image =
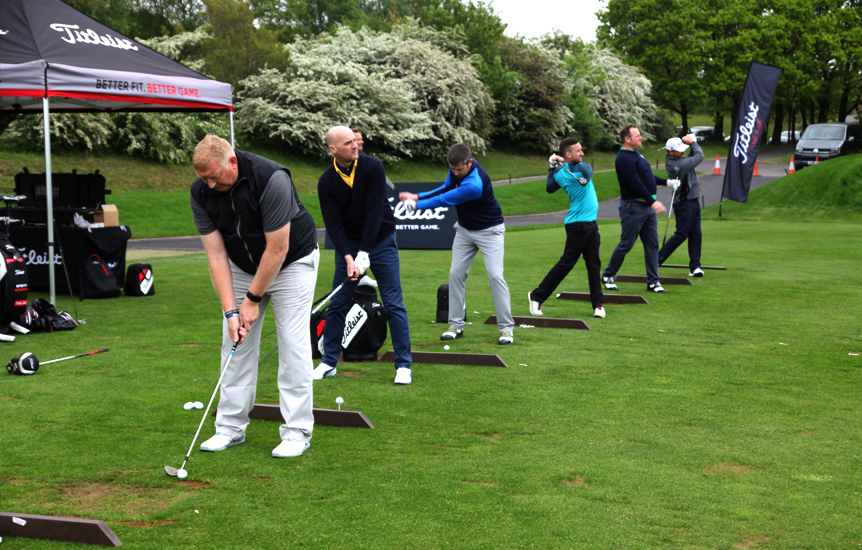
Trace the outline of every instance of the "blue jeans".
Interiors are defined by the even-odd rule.
[[[619,207],[619,212],[621,220],[621,233],[620,242],[613,252],[609,262],[603,273],[603,277],[615,277],[622,265],[626,255],[633,247],[639,235],[644,251],[644,258],[648,285],[659,283],[658,266],[658,252],[659,246],[657,230],[657,217],[655,211],[647,204],[635,201],[620,200]]]
[[[688,240],[689,265],[690,271],[700,267],[702,239],[701,224],[701,208],[697,199],[675,202],[673,214],[676,218],[675,232],[662,248],[659,253],[659,264],[663,264],[684,241]]]
[[[396,369],[404,367],[410,368],[412,363],[411,346],[408,318],[403,302],[400,274],[400,262],[395,233],[379,241],[369,252],[370,269],[377,282],[382,302],[386,312],[395,358],[394,365]],[[327,312],[324,333],[324,351],[322,363],[335,367],[342,351],[342,340],[346,315],[352,305],[352,298],[358,282],[348,280],[342,289],[332,298]],[[343,256],[335,252],[335,272],[332,286],[333,290],[347,278],[347,263]],[[359,243],[348,241],[354,258],[359,249]]]

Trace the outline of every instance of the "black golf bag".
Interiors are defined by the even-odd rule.
[[[437,296],[437,306],[436,317],[435,319],[437,323],[448,323],[449,319],[449,284],[443,284],[438,287]],[[467,321],[466,311],[465,309],[464,320]]]
[[[353,305],[346,315],[344,334],[342,342],[343,351],[342,355],[344,360],[350,362],[373,361],[377,359],[377,353],[387,337],[387,318],[383,305],[379,302],[376,287],[360,285],[356,288],[353,298]]]
[[[312,355],[313,360],[322,358],[323,344],[323,333],[325,325],[325,317],[329,306],[322,308],[311,315],[310,322],[310,332]],[[325,296],[312,304],[312,309],[327,297]]]
[[[28,291],[28,269],[25,261],[15,246],[11,243],[6,235],[0,235],[0,272],[0,325],[5,333],[9,324],[17,320],[27,307]]]
[[[135,263],[128,266],[125,284],[125,295],[138,297],[143,296],[151,296],[155,293],[152,269],[151,264]]]

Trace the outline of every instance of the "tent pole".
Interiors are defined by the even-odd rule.
[[[46,179],[46,204],[47,216],[48,248],[47,261],[49,277],[49,300],[51,304],[55,304],[55,274],[54,251],[54,233],[53,200],[52,175],[50,133],[49,102],[48,98],[44,97],[43,102],[44,137],[45,143]]]
[[[233,111],[231,110],[229,111],[230,127],[230,142],[232,149],[234,146],[234,124]]]

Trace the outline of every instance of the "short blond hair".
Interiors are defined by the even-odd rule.
[[[195,148],[193,156],[193,164],[197,172],[203,172],[211,163],[215,158],[220,166],[226,166],[230,158],[236,155],[229,142],[218,136],[214,135],[208,135],[199,142]]]

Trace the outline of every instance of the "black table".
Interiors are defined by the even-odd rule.
[[[54,257],[55,291],[69,292],[69,287],[63,267],[62,257],[66,258],[68,274],[72,292],[79,293],[79,268],[91,255],[95,254],[108,264],[114,273],[120,288],[124,288],[126,248],[131,232],[128,226],[121,226],[87,229],[70,226],[55,228],[54,237]],[[11,241],[23,256],[29,272],[29,290],[49,291],[49,280],[47,234],[47,226],[11,226],[9,236]]]

